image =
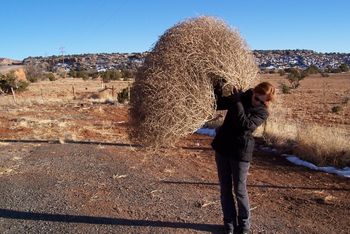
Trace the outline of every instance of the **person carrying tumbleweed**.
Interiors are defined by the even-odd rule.
[[[130,100],[128,133],[130,141],[148,147],[159,149],[163,146],[175,146],[179,139],[193,133],[214,116],[216,112],[216,102],[213,90],[217,83],[225,82],[227,86],[234,87],[238,90],[245,90],[252,85],[258,77],[259,69],[256,63],[254,55],[237,30],[226,24],[223,20],[209,16],[203,16],[180,22],[167,30],[159,39],[136,74],[134,83],[130,91]],[[218,166],[221,183],[225,223],[235,226],[238,221],[234,221],[238,212],[241,231],[249,228],[249,206],[246,194],[245,181],[254,144],[252,133],[268,116],[267,107],[273,96],[274,90],[271,85],[261,84],[254,89],[241,94],[226,98],[219,97],[218,109],[229,109],[224,123],[213,143],[214,148],[217,153]],[[242,188],[243,192],[237,193],[241,190],[235,190],[237,196],[242,193],[243,198],[239,200],[239,209],[237,213],[233,208],[232,187],[232,174],[234,174],[235,187]]]
[[[274,86],[267,82],[262,82],[255,87],[244,92],[235,92],[231,95],[227,97],[223,97],[221,87],[216,87],[215,92],[217,96],[217,110],[228,110],[222,126],[218,130],[216,135],[211,145],[215,151],[215,155],[220,186],[220,197],[222,208],[224,225],[226,233],[250,233],[250,208],[248,195],[246,185],[248,172],[251,160],[255,142],[252,133],[267,119],[269,114],[268,109],[270,102],[274,100],[275,90]]]

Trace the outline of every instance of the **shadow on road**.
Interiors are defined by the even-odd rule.
[[[265,188],[280,189],[292,189],[311,190],[322,190],[341,191],[350,191],[350,189],[348,188],[323,187],[315,187],[295,186],[288,186],[272,185],[264,184],[260,185],[248,184],[247,187]],[[162,183],[171,184],[199,185],[210,186],[219,186],[219,183],[207,182],[186,181],[185,181],[162,181]]]
[[[77,141],[65,140],[64,143],[71,144],[78,144],[97,145],[101,145],[120,146],[138,147],[142,147],[141,145],[135,144],[122,143],[112,142],[106,142],[88,141]],[[40,143],[57,144],[61,144],[59,140],[25,140],[7,139],[0,139],[1,142],[10,143],[34,143],[32,144]]]
[[[143,146],[139,144],[117,143],[119,142],[109,142],[89,141],[79,141],[65,140],[64,143],[67,144],[97,145],[108,146],[130,147],[141,148],[143,148]],[[53,144],[63,144],[58,140],[34,140],[10,139],[0,139],[0,142],[9,143],[25,143],[38,144],[42,143]],[[190,150],[212,150],[212,148],[208,147],[189,147],[185,146],[187,147],[178,147],[180,148]],[[164,148],[168,148],[166,147],[161,147]]]
[[[153,227],[176,228],[181,229],[191,229],[199,231],[205,231],[215,233],[222,231],[222,227],[219,225],[211,224],[189,223],[170,222],[164,221],[140,220],[136,220],[117,218],[99,217],[76,215],[52,214],[21,211],[17,211],[13,210],[0,208],[0,216],[1,218],[26,220],[41,221],[61,222],[70,223],[102,224],[104,225],[133,226],[137,227],[141,226],[144,227],[148,226]]]
[[[350,191],[350,189],[346,188],[342,188],[328,187],[330,188],[324,187],[314,187],[296,186],[288,186],[270,185],[248,185],[248,187],[266,188],[281,189],[293,189],[310,190],[322,190],[339,191]]]

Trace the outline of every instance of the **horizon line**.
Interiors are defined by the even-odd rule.
[[[350,54],[350,51],[348,52],[333,51],[321,52],[311,49],[251,49],[251,51],[299,51],[311,51],[315,53],[324,54],[334,54],[332,53],[341,54]],[[127,54],[146,53],[152,51],[150,50],[145,50],[147,51],[137,52],[136,51],[130,52],[84,52],[78,53],[64,54],[64,56],[82,55],[95,54]],[[22,61],[28,58],[35,58],[39,57],[46,58],[56,56],[58,57],[63,55],[59,54],[52,54],[50,55],[32,55],[22,58],[2,57],[0,57],[0,59],[8,59],[18,61]]]

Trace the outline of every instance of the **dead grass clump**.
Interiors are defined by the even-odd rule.
[[[331,165],[339,167],[350,166],[350,154],[349,135],[347,135],[346,130],[332,127],[328,127],[316,125],[299,125],[291,123],[273,122],[270,121],[266,126],[263,137],[266,141],[283,152],[290,152],[307,161],[312,162],[320,166]]]
[[[22,68],[20,68],[16,70],[15,69],[14,73],[18,80],[27,81],[24,69]]]
[[[94,93],[92,93],[89,97],[89,98],[94,99],[111,99],[113,98],[111,92],[112,91],[106,88],[104,89],[103,89]]]
[[[157,146],[173,144],[181,137],[193,132],[214,116],[216,108],[213,87],[224,79],[227,85],[231,85],[237,89],[243,90],[249,87],[257,76],[258,69],[253,55],[237,31],[231,28],[222,20],[212,17],[200,17],[184,21],[167,30],[161,37],[145,60],[143,67],[139,69],[133,86],[131,90],[130,127],[130,136],[132,140],[145,145]]]
[[[268,121],[264,129],[263,130],[263,136],[266,142],[270,145],[276,146],[280,148],[284,151],[288,151],[293,150],[298,132],[298,128],[296,124],[283,122],[285,123],[282,124],[281,122],[275,121]]]
[[[301,129],[299,129],[297,137],[297,146],[295,149],[295,153],[302,156],[305,159],[313,162],[319,165],[333,165],[342,167],[346,166],[350,166],[350,152],[349,137],[347,137],[345,131],[344,133],[341,129],[335,128],[313,125],[304,127]]]

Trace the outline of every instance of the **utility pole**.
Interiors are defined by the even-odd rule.
[[[66,70],[64,62],[64,57],[65,49],[64,51],[65,48],[64,47],[60,47],[59,49],[62,56],[62,66],[64,70],[64,78],[66,78]]]

